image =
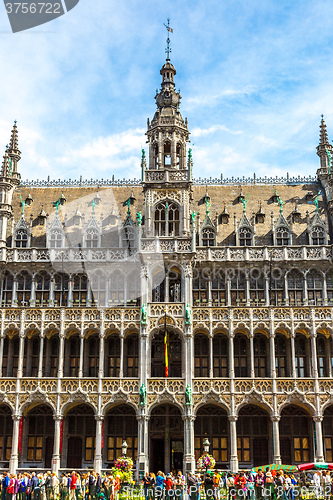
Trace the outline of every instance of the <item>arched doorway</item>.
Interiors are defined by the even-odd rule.
[[[194,434],[195,456],[196,461],[204,453],[203,446],[203,442],[205,438],[208,438],[211,444],[210,447],[210,452],[215,458],[217,468],[226,468],[228,460],[228,429],[229,427],[227,414],[225,410],[216,405],[205,405],[198,410],[194,425]]]
[[[183,470],[183,437],[184,435],[183,422],[180,410],[175,406],[168,404],[164,404],[153,409],[151,415],[149,423],[150,448],[149,452],[150,460],[150,470],[155,473],[161,470],[165,472],[170,472],[170,470]]]
[[[308,462],[312,460],[312,428],[310,414],[304,409],[295,405],[289,405],[282,410],[280,422],[280,447],[282,463],[293,464]]]
[[[115,460],[122,455],[121,445],[125,438],[128,445],[127,456],[132,458],[134,462],[136,461],[138,444],[138,424],[134,410],[131,406],[124,404],[120,404],[109,409],[105,416],[104,435],[104,449],[105,459],[108,463],[108,467],[112,467]]]
[[[92,466],[94,460],[95,450],[95,443],[96,427],[94,413],[92,408],[85,404],[79,404],[68,411],[65,418],[64,427],[64,433],[67,437],[64,443],[63,450],[63,456],[68,458],[66,466],[71,469],[80,469],[88,466]]]
[[[35,468],[38,463],[38,467],[50,468],[52,459],[54,435],[54,422],[52,409],[46,405],[38,405],[29,410],[24,418],[23,429],[22,448],[23,452],[21,462],[24,462],[24,465],[30,467],[30,463]]]
[[[237,447],[239,464],[249,466],[259,466],[269,463],[269,437],[271,434],[271,428],[269,416],[267,412],[261,408],[255,405],[248,405],[240,409],[237,422]]]
[[[330,406],[325,409],[324,413],[323,422],[323,428],[324,448],[325,460],[331,462],[333,461],[333,406]]]
[[[9,467],[9,462],[11,455],[12,441],[13,423],[12,416],[10,408],[6,405],[0,405],[0,461],[5,463],[4,467]]]
[[[168,363],[168,377],[180,378],[182,375],[182,368],[181,364],[182,354],[182,343],[180,335],[177,333],[168,329],[167,332],[167,341]],[[154,334],[151,343],[151,377],[165,377],[165,369],[166,365],[165,352],[165,332],[164,329]]]

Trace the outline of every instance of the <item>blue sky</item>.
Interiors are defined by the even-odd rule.
[[[11,33],[4,6],[0,4],[1,81],[0,145],[3,151],[9,139],[13,119],[18,120],[22,159],[19,165],[23,179],[62,178],[140,177],[141,147],[146,147],[144,134],[148,117],[152,119],[155,109],[154,94],[161,81],[159,70],[163,63],[166,34],[163,24],[169,16],[173,30],[171,59],[177,70],[176,83],[182,94],[181,112],[188,119],[193,151],[195,177],[205,177],[263,175],[315,175],[319,162],[315,149],[318,143],[320,115],[324,114],[328,129],[329,139],[333,138],[333,31],[332,27],[333,3],[328,1],[206,0],[121,0],[80,0],[80,4],[67,14],[38,28],[15,34]]]

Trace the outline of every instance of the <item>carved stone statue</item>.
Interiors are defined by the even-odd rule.
[[[141,325],[146,325],[147,323],[147,304],[144,303],[141,308]]]
[[[191,405],[192,403],[192,390],[189,384],[187,384],[185,394],[185,405]]]
[[[185,310],[185,323],[186,325],[190,325],[191,323],[191,308],[189,304],[187,304]]]
[[[147,392],[146,388],[144,384],[143,383],[140,387],[139,396],[139,404],[141,405],[145,405],[146,403],[147,396]]]

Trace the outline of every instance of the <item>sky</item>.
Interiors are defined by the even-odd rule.
[[[315,152],[319,137],[320,114],[324,114],[330,141],[333,136],[333,2],[321,0],[292,2],[288,0],[178,0],[80,0],[79,4],[67,14],[39,27],[15,34],[11,32],[4,5],[0,3],[0,59],[2,71],[0,82],[0,146],[4,154],[14,119],[18,120],[19,146],[22,153],[19,169],[23,179],[42,179],[111,178],[140,178],[141,149],[147,147],[145,134],[148,116],[151,120],[156,108],[154,97],[162,79],[159,72],[165,60],[166,20],[170,16],[172,61],[176,68],[176,88],[182,90],[181,113],[188,121],[194,164],[194,177],[214,177],[280,176],[315,175],[320,162]]]

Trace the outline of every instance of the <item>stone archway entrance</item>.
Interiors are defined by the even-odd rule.
[[[150,470],[155,473],[160,470],[166,473],[172,470],[183,470],[183,456],[184,434],[183,422],[180,410],[172,404],[163,404],[153,409],[149,423],[150,447],[149,445]]]

